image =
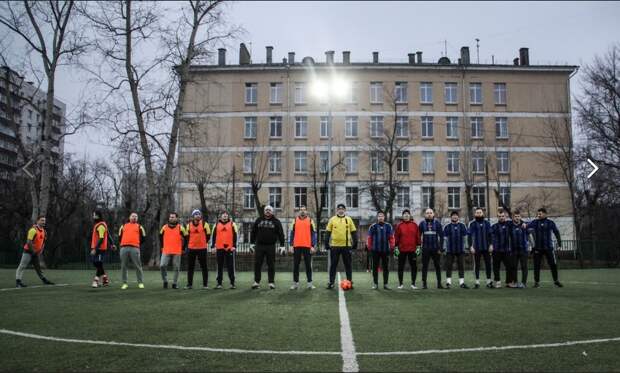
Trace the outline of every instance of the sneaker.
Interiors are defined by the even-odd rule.
[[[492,289],[494,288],[493,284],[491,283],[487,283],[486,286],[487,288]]]
[[[215,288],[217,290],[221,289],[224,287],[220,284],[217,284]]]
[[[556,287],[560,288],[563,287],[563,283],[562,285],[559,281],[555,281],[554,283]]]
[[[236,288],[235,284],[231,284],[230,287],[230,289],[236,289]]]
[[[479,289],[480,288],[480,284],[476,283],[474,286],[474,289]]]
[[[413,290],[418,290],[418,286],[417,288],[414,283],[413,285],[412,283],[411,288]]]
[[[43,278],[42,277],[42,281],[44,285],[56,285],[53,282],[48,280],[49,279]]]
[[[98,288],[99,286],[99,277],[95,276],[93,279],[93,281],[91,285],[92,288]]]
[[[128,289],[128,285],[127,283],[123,283],[121,287],[121,290],[125,290]]]
[[[251,287],[252,289],[256,289],[260,288],[260,284],[256,282],[255,281]]]
[[[401,284],[397,286],[397,289],[402,290],[403,289],[403,285]]]
[[[172,285],[172,289],[179,289],[178,285],[174,283]]]
[[[192,285],[188,285],[183,288],[186,290],[192,290],[193,288],[193,286]]]
[[[143,283],[139,283],[138,286],[139,289],[144,289],[145,287]]]
[[[450,283],[446,283],[445,287],[446,289],[450,289],[451,288],[451,284]]]
[[[103,287],[104,286],[106,287],[110,285],[110,281],[108,276],[106,275],[108,274],[104,274],[102,278]]]
[[[386,290],[391,290],[391,288],[386,284],[384,284],[383,289]]]
[[[501,282],[497,281],[494,287],[494,288],[498,289],[503,287]]]
[[[423,283],[422,289],[424,290],[428,289],[427,284],[425,283]]]
[[[533,287],[535,288],[539,288],[540,286],[541,285],[537,282],[536,281]]]
[[[524,288],[523,289],[527,288],[527,287],[526,283],[522,283],[518,284],[519,289],[520,288]]]
[[[462,283],[461,285],[460,283],[460,288],[465,289],[469,289],[468,285],[464,283]]]
[[[163,287],[164,289],[168,289],[168,282],[163,282]]]
[[[327,287],[325,288],[328,290],[334,289],[334,284],[332,283],[328,283]]]
[[[209,286],[207,285],[203,285],[202,290],[210,290]]]
[[[299,284],[296,282],[294,282],[290,288],[290,290],[297,290],[299,288]]]
[[[378,288],[377,284],[373,284],[371,288],[373,290],[377,290]]]
[[[269,283],[269,288],[272,290],[276,289],[275,288],[275,284],[273,283]]]
[[[314,283],[310,282],[307,285],[307,289],[313,290],[317,288],[312,284]]]
[[[16,280],[16,288],[23,288],[27,287],[26,283],[25,285],[21,280]]]

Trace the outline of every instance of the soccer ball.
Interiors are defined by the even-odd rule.
[[[341,280],[340,285],[341,288],[346,291],[347,290],[351,289],[352,285],[351,281],[344,279],[345,280]]]

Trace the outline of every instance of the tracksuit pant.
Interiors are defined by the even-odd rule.
[[[525,284],[527,283],[528,273],[528,253],[519,253],[516,255],[516,259],[514,269],[514,277],[515,281],[517,278],[517,274],[518,266],[522,267],[521,268],[521,281],[524,285]]]
[[[497,251],[493,251],[493,267],[494,281],[496,282],[500,281],[500,272],[502,262],[505,268],[506,275],[505,280],[506,283],[510,283],[517,280],[513,278],[513,269],[515,256],[509,253]]]
[[[195,269],[196,259],[198,259],[202,274],[202,283],[204,288],[208,285],[208,279],[207,256],[207,249],[206,248],[202,249],[188,249],[188,261],[187,286],[193,286],[193,281],[194,273]]]
[[[388,285],[389,275],[389,252],[384,252],[372,251],[372,272],[373,280],[374,284],[378,284],[378,269],[380,264],[382,269],[383,275],[383,281],[384,285]]]
[[[216,249],[217,271],[217,276],[216,280],[218,285],[222,285],[223,277],[223,273],[224,265],[226,265],[228,275],[231,285],[235,285],[235,251],[231,251],[222,249]]]
[[[550,269],[551,269],[552,275],[554,281],[558,281],[558,275],[557,264],[555,254],[553,250],[538,249],[534,249],[533,253],[534,265],[534,279],[536,283],[540,282],[540,273],[542,258],[545,257]]]
[[[32,255],[31,253],[24,251],[21,258],[20,262],[16,271],[16,280],[22,280],[24,271],[32,261],[33,267],[36,272],[38,277],[42,280],[46,279],[43,274],[41,269],[38,255]]]
[[[447,253],[445,266],[446,274],[446,278],[451,278],[452,272],[453,263],[456,258],[459,277],[460,279],[464,278],[464,264],[463,253]]]
[[[437,283],[438,285],[441,284],[441,275],[440,258],[440,254],[436,251],[427,251],[422,251],[422,278],[423,284],[427,284],[427,274],[430,260],[432,259],[435,268]]]
[[[415,252],[400,252],[398,259],[398,273],[399,285],[403,285],[404,269],[408,260],[411,272],[411,282],[415,285],[417,275],[416,254]]]
[[[479,281],[480,269],[480,260],[482,256],[484,259],[486,276],[487,280],[491,280],[491,254],[487,251],[477,251],[474,255],[474,269],[475,279]]]
[[[93,264],[96,269],[96,275],[97,277],[105,275],[105,271],[103,267],[103,261],[105,256],[106,250],[96,249],[94,255],[91,255],[91,260]]]
[[[179,276],[181,264],[181,255],[166,254],[162,254],[160,262],[160,269],[163,282],[166,283],[168,282],[167,271],[167,266],[171,261],[174,271],[174,277],[173,284],[177,284]]]
[[[120,250],[121,270],[122,282],[127,284],[128,278],[128,265],[130,260],[136,268],[136,275],[138,283],[143,283],[143,272],[142,265],[140,257],[140,249],[136,247],[130,246],[122,246]]]
[[[330,284],[334,284],[336,276],[337,269],[340,256],[342,256],[343,261],[347,278],[350,281],[352,281],[352,255],[350,247],[331,247],[329,255],[330,255],[329,282]]]
[[[275,266],[276,248],[275,244],[269,245],[263,245],[257,244],[255,247],[254,279],[256,283],[260,283],[261,279],[261,273],[263,262],[266,258],[268,273],[268,283],[275,283]]]
[[[303,248],[294,248],[293,255],[293,280],[295,283],[299,282],[299,275],[301,258],[303,257],[306,273],[307,282],[309,283],[312,282],[312,259],[310,251],[310,248]]]

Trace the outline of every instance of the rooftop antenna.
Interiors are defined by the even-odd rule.
[[[476,40],[477,58],[477,64],[479,64],[479,43],[480,39],[478,38],[474,39]]]
[[[448,57],[447,56],[447,40],[444,40],[444,56]]]

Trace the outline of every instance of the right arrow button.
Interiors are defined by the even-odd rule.
[[[587,177],[588,179],[592,177],[599,169],[599,168],[593,161],[588,158],[587,160],[593,168],[593,169]]]

